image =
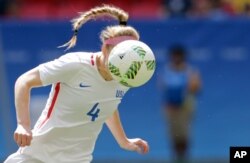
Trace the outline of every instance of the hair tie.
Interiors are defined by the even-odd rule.
[[[120,21],[119,24],[120,25],[126,26],[127,25],[127,21]]]
[[[76,28],[74,31],[74,35],[75,37],[78,33],[78,30]]]

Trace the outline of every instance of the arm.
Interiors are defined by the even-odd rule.
[[[189,84],[189,91],[194,94],[195,94],[200,91],[201,87],[201,81],[200,76],[198,72],[193,72],[190,77]]]
[[[17,144],[22,147],[25,146],[30,145],[31,139],[32,139],[32,135],[30,127],[29,100],[30,102],[30,90],[34,87],[44,86],[59,82],[66,82],[76,75],[78,71],[82,68],[80,64],[76,55],[67,54],[52,61],[42,64],[35,68],[25,73],[18,78],[15,85],[15,100],[17,119],[17,128],[14,134],[14,138]]]
[[[124,131],[120,120],[119,114],[120,113],[116,110],[112,116],[106,120],[106,124],[113,135],[120,146],[121,148],[132,151],[135,151],[139,153],[144,154],[148,152],[149,151],[149,147],[146,141],[143,140],[138,138],[132,139],[128,139]]]
[[[38,87],[42,85],[42,83],[40,79],[39,72],[37,68],[35,68],[25,73],[18,78],[15,84],[15,102],[17,121],[17,128],[14,134],[14,139],[18,145],[22,147],[30,144],[32,137],[32,135],[30,127],[30,117],[29,110],[30,92],[31,88],[36,87]]]

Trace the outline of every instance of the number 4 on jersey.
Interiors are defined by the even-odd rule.
[[[89,116],[91,116],[91,121],[95,121],[96,118],[98,118],[98,115],[100,111],[99,107],[98,109],[97,107],[99,103],[96,103],[92,108],[87,114]]]

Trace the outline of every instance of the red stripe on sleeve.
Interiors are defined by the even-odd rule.
[[[38,128],[41,128],[50,117],[52,112],[54,108],[55,103],[57,99],[60,89],[60,83],[57,83],[55,87],[54,93],[51,104],[48,110],[47,116],[46,117],[39,126]]]
[[[92,53],[91,58],[91,63],[94,67],[94,57]]]

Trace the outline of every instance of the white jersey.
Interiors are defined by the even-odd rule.
[[[53,61],[39,65],[40,78],[44,86],[53,84],[46,106],[42,113],[33,130],[33,138],[30,146],[18,149],[20,152],[47,163],[62,163],[66,162],[75,163],[80,163],[90,162],[92,159],[92,154],[98,134],[99,134],[106,119],[113,114],[128,88],[121,85],[115,81],[105,81],[99,73],[96,64],[96,57],[97,53],[88,53],[78,52],[76,53],[69,53]]]

